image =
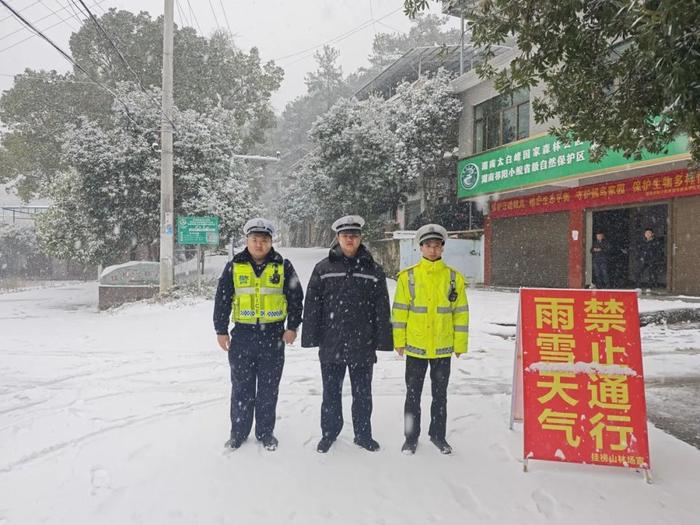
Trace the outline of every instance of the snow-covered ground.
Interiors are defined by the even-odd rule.
[[[522,473],[522,430],[508,431],[514,326],[516,310],[517,294],[472,289],[470,352],[466,358],[454,361],[450,384],[448,438],[456,453],[444,457],[424,438],[415,457],[402,456],[403,362],[396,355],[380,354],[374,377],[374,434],[383,450],[372,454],[353,446],[349,398],[345,398],[346,425],[339,441],[326,456],[314,452],[319,435],[321,381],[316,351],[290,346],[281,387],[276,434],[281,442],[277,452],[266,452],[253,439],[233,453],[222,448],[228,434],[229,371],[225,354],[217,348],[211,321],[212,302],[190,299],[166,304],[139,303],[98,314],[95,284],[70,283],[0,295],[0,524],[181,524],[380,523],[384,524],[463,523],[623,523],[691,525],[700,523],[700,451],[649,425],[654,485],[645,484],[640,473],[622,469],[531,461],[529,473]],[[647,378],[700,375],[700,344],[700,331],[651,326],[642,328]],[[325,250],[282,250],[294,263],[304,283]],[[642,299],[641,310],[668,308],[669,303]],[[424,418],[430,413],[426,387]]]

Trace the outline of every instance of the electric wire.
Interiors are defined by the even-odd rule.
[[[222,29],[221,28],[211,0],[208,0],[212,14],[213,14],[217,29],[218,30]]]
[[[66,60],[72,64],[96,85],[100,87],[111,95],[123,106],[127,118],[140,128],[145,127],[133,118],[129,110],[128,106],[112,89],[90,76],[90,74],[65,51],[41,31],[34,27],[34,25],[24,17],[4,0],[0,0],[0,3],[6,8],[19,20],[35,33],[48,43],[63,56]]]
[[[20,44],[39,35],[30,32],[31,34],[23,39],[16,42],[4,48],[0,49],[0,53],[4,52],[15,47]],[[45,32],[65,22],[74,16],[70,15],[65,18],[59,19],[59,21],[42,29]],[[108,0],[96,0],[92,7],[98,6],[98,5],[107,1]],[[2,3],[6,6],[8,4]]]
[[[343,40],[368,27],[375,22],[378,22],[400,11],[403,8],[398,8],[377,19],[369,19],[352,29],[320,44],[286,55],[272,59],[275,61],[280,61],[295,57],[315,50],[329,44],[336,43]]]
[[[228,30],[230,34],[233,34],[227,15],[226,10],[224,6],[223,0],[220,0],[221,7]]]
[[[156,101],[153,96],[144,86],[139,76],[128,62],[105,29],[99,21],[90,10],[87,6],[84,0],[77,0],[89,15],[89,17],[109,43],[127,69],[134,77],[141,91],[149,97],[156,105],[159,109],[162,115],[175,130],[175,125],[169,116],[165,114],[162,104]],[[74,4],[76,0],[71,0]]]

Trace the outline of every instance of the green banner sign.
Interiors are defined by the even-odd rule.
[[[626,159],[622,154],[616,151],[609,152],[600,162],[594,163],[589,160],[590,142],[577,141],[565,144],[550,135],[542,135],[534,138],[503,146],[459,161],[457,166],[458,186],[458,197],[464,198],[521,188],[578,176],[606,172],[622,165],[635,164],[651,164],[668,160],[676,156],[687,156],[688,146],[687,136],[680,136],[668,145],[666,153],[655,154],[645,153],[641,160]]]
[[[219,217],[213,216],[177,216],[177,242],[180,244],[194,244],[215,245],[219,245]]]

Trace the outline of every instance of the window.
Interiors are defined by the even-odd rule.
[[[529,136],[529,89],[521,89],[511,94],[505,95],[500,95],[478,105],[474,109],[474,154],[511,142],[525,138]]]

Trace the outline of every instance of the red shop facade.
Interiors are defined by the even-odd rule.
[[[603,233],[612,247],[610,261],[611,288],[648,287],[639,275],[641,251],[645,230],[651,229],[658,240],[658,290],[679,294],[700,295],[700,277],[697,263],[700,259],[700,174],[685,168],[539,193],[490,200],[484,231],[484,284],[507,286],[536,286],[582,288],[592,284],[591,248],[596,233]]]

